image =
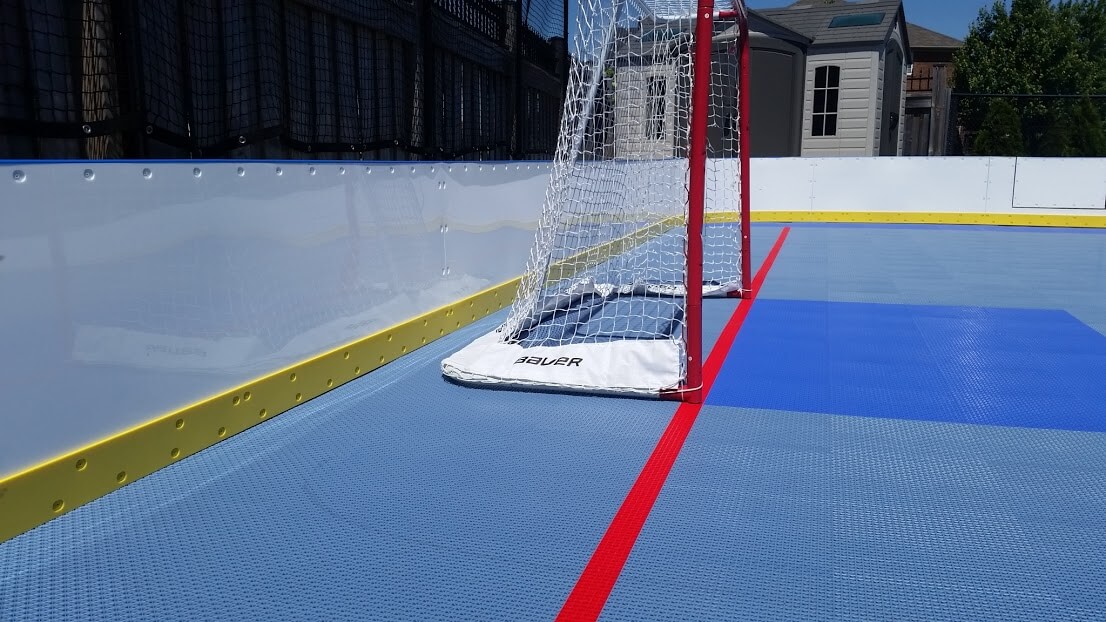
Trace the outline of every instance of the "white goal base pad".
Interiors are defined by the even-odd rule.
[[[461,383],[517,389],[538,389],[602,394],[655,396],[680,388],[682,383],[682,352],[679,344],[670,339],[624,340],[545,346],[527,346],[499,342],[499,332],[493,331],[477,339],[458,352],[444,359],[441,365],[443,374]]]

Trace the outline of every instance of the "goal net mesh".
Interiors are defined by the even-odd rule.
[[[718,20],[713,31],[710,67],[694,66],[694,4],[659,6],[631,0],[583,0],[578,11],[567,94],[553,168],[534,244],[509,317],[496,331],[497,342],[537,349],[518,361],[533,359],[540,365],[569,365],[574,358],[562,352],[539,350],[558,346],[636,341],[667,342],[668,346],[653,351],[661,360],[645,362],[670,368],[682,379],[687,322],[686,295],[689,287],[701,288],[705,295],[729,293],[740,288],[739,179],[739,29],[735,20]],[[689,154],[692,86],[695,71],[710,71],[706,180],[701,283],[688,283]],[[611,356],[611,364],[626,362]],[[733,9],[728,3],[715,9]]]

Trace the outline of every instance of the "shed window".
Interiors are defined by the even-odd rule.
[[[816,137],[825,136],[835,136],[837,128],[838,104],[840,84],[840,66],[819,66],[815,69],[814,102],[812,120],[812,135]]]

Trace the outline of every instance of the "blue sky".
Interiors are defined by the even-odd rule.
[[[904,0],[905,4],[904,10],[908,21],[962,40],[966,35],[971,24],[979,13],[980,8],[992,5],[994,0]],[[792,0],[746,0],[747,6],[752,9],[765,8],[780,8],[791,4]]]

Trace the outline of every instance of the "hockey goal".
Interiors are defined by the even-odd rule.
[[[582,0],[573,44],[569,84],[554,164],[533,249],[509,316],[499,327],[442,361],[443,374],[454,380],[479,385],[667,397],[691,401],[701,401],[702,303],[703,296],[741,296],[749,291],[748,42],[747,15],[741,0],[717,9],[711,0],[692,0],[685,6],[658,6],[654,0]]]

